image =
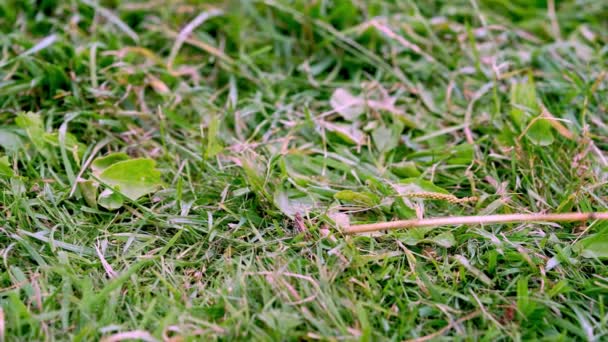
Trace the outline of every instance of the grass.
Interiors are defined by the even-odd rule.
[[[579,340],[598,341],[608,338],[608,267],[605,260],[608,223],[518,223],[395,230],[371,236],[346,236],[339,231],[340,221],[362,224],[419,217],[606,211],[608,207],[608,70],[608,3],[601,1],[460,0],[456,1],[184,1],[0,1],[0,256],[0,341],[130,339],[179,341],[215,340]],[[164,184],[158,191],[111,211],[87,202],[77,182],[91,176],[89,161],[113,152],[155,159]],[[40,126],[19,124],[24,112],[36,113]],[[411,196],[426,191],[440,195]]]

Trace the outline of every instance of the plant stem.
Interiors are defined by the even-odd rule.
[[[542,214],[538,213],[534,214],[507,214],[474,216],[466,216],[444,217],[424,219],[416,219],[374,223],[370,224],[353,225],[349,226],[342,231],[346,234],[352,234],[404,228],[425,227],[430,227],[448,225],[464,225],[485,224],[506,223],[529,222],[570,222],[594,220],[608,220],[608,212],[596,212],[594,213],[556,213]]]

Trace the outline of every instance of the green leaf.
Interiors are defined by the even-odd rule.
[[[40,115],[33,113],[29,112],[27,113],[20,113],[15,120],[17,124],[20,128],[24,129],[27,135],[34,146],[39,152],[44,153],[46,152],[46,143],[44,139],[45,132],[42,120]]]
[[[78,155],[82,156],[84,154],[86,147],[85,145],[80,143],[75,136],[69,133],[66,133],[65,138],[65,148],[70,151],[77,151]],[[60,147],[59,134],[58,132],[54,132],[50,133],[44,133],[43,138],[44,142],[54,147]]]
[[[454,165],[465,165],[469,164],[473,161],[474,157],[474,148],[472,144],[465,143],[458,145],[453,148],[449,151],[450,155],[447,160],[447,164]]]
[[[10,163],[8,159],[8,156],[2,156],[4,157],[0,157],[0,176],[3,177],[10,177],[14,176],[14,173],[11,167]]]
[[[387,152],[393,149],[398,146],[400,137],[404,126],[401,122],[397,121],[389,127],[382,125],[376,128],[372,132],[372,138],[375,145],[380,152]]]
[[[208,128],[207,137],[207,148],[205,152],[205,156],[207,159],[215,157],[223,148],[221,144],[218,139],[218,133],[220,125],[220,121],[218,117],[214,116],[211,121]]]
[[[123,204],[123,199],[120,194],[115,192],[110,189],[105,189],[99,196],[97,203],[101,206],[109,210],[115,210],[120,208]]]
[[[433,243],[442,247],[449,248],[455,245],[456,241],[454,236],[451,232],[447,231],[449,232],[444,232],[437,235],[427,240],[429,242]]]
[[[92,180],[87,180],[78,183],[79,188],[85,200],[90,207],[95,208],[97,207],[97,195],[99,184]]]
[[[534,145],[545,146],[552,144],[554,139],[551,122],[543,118],[540,118],[541,112],[536,93],[534,81],[531,74],[526,82],[517,82],[512,84],[510,96],[511,106],[511,117],[514,122],[525,135]]]
[[[510,94],[511,110],[510,114],[514,122],[518,125],[521,130],[523,130],[530,118],[539,114],[540,110],[537,101],[535,86],[532,77],[528,77],[527,82],[516,82],[512,84]]]
[[[343,123],[331,123],[327,122],[323,125],[328,131],[332,132],[341,139],[346,142],[352,144],[360,145],[364,145],[366,141],[366,136],[364,132],[358,127],[356,123],[349,124]]]
[[[582,257],[589,258],[608,258],[608,233],[601,233],[597,234],[591,235],[590,236],[578,242],[575,246],[575,250],[579,250],[578,251]]]
[[[334,196],[334,198],[343,202],[371,207],[380,204],[380,199],[375,194],[366,192],[357,192],[349,190],[338,191]]]
[[[399,235],[399,240],[408,245],[413,246],[425,241],[426,234],[432,230],[432,227],[416,227],[407,230]]]
[[[114,153],[107,155],[103,157],[96,158],[91,164],[91,168],[93,173],[97,176],[104,170],[110,166],[118,162],[124,161],[129,159],[129,156],[126,154],[121,152],[119,153]]]
[[[409,178],[414,177],[418,177],[421,173],[418,169],[416,163],[412,161],[407,161],[403,162],[397,163],[391,166],[391,172],[400,177],[407,177]]]
[[[444,232],[430,238],[426,238],[426,235],[434,229],[431,227],[416,227],[408,230],[400,235],[399,239],[404,243],[412,246],[416,245],[420,243],[428,243],[437,245],[445,248],[449,248],[455,245],[456,241],[454,235],[450,232]]]
[[[450,193],[446,190],[433,184],[433,183],[422,179],[416,178],[408,178],[402,180],[396,187],[399,194],[403,194],[417,192],[434,192],[446,194]]]
[[[98,176],[100,180],[109,185],[114,187],[131,200],[135,200],[158,189],[162,184],[160,175],[160,171],[157,170],[155,161],[151,159],[140,158],[136,159],[121,161],[113,164],[104,169]]]
[[[8,151],[15,151],[22,147],[22,142],[20,137],[16,134],[10,131],[6,130],[0,130],[0,147],[1,147]]]
[[[546,146],[551,145],[554,141],[554,137],[552,131],[552,125],[547,119],[540,118],[533,123],[532,123],[526,132],[526,136],[530,141],[536,145],[542,146]]]
[[[290,198],[289,194],[287,191],[279,189],[274,194],[274,203],[276,207],[280,209],[282,213],[291,218],[292,218],[298,213],[303,215],[309,212],[313,208],[314,204],[312,200],[308,197],[304,197]]]

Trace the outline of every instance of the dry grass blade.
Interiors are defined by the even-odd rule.
[[[172,48],[168,59],[167,66],[169,70],[173,70],[174,61],[180,49],[183,44],[194,30],[208,19],[220,15],[224,12],[218,9],[213,9],[211,10],[202,12],[193,20],[184,27],[180,32]]]
[[[159,341],[149,333],[145,331],[139,330],[133,330],[135,331],[124,332],[118,333],[107,337],[100,340],[103,342],[115,342],[131,340],[139,340],[147,342],[154,342]]]
[[[461,216],[405,220],[367,224],[356,225],[352,225],[343,230],[345,234],[353,234],[371,232],[386,230],[400,229],[419,227],[430,227],[450,225],[464,225],[487,224],[527,222],[570,222],[600,220],[608,220],[608,212],[599,212],[595,213],[570,213],[530,214],[507,214],[474,216]]]

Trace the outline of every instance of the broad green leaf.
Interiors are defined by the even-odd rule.
[[[532,77],[528,77],[528,80],[524,82],[516,82],[512,84],[510,94],[511,110],[510,114],[514,122],[523,130],[530,119],[538,115],[540,111],[537,101],[535,86]]]
[[[525,136],[534,144],[542,146],[546,146],[552,144],[554,140],[551,121],[538,117],[541,115],[541,108],[539,105],[536,93],[535,86],[532,76],[529,74],[527,82],[517,82],[512,84],[510,96],[511,104],[511,115],[512,119],[522,132],[525,131]]]
[[[274,195],[274,202],[277,208],[279,208],[283,214],[287,215],[288,217],[292,218],[298,213],[303,215],[309,212],[313,208],[314,204],[310,198],[306,197],[290,198],[288,192],[284,190],[277,190]]]
[[[398,121],[396,121],[389,127],[382,125],[376,128],[372,132],[372,138],[375,145],[377,149],[381,152],[387,152],[393,149],[398,146],[399,142],[404,126],[404,124]]]
[[[392,205],[393,213],[398,217],[402,219],[406,219],[415,218],[416,216],[416,211],[408,206],[403,200],[402,198],[396,198]]]
[[[418,169],[416,163],[412,161],[405,161],[403,162],[397,163],[392,165],[391,168],[392,173],[400,177],[418,177],[421,173]]]
[[[340,114],[343,118],[349,121],[353,121],[355,119],[363,113],[365,109],[365,101],[353,95],[349,92],[342,88],[337,88],[333,93],[330,99],[330,105],[332,106],[333,110]]]
[[[449,248],[455,245],[456,241],[454,236],[451,232],[447,231],[449,232],[445,232],[438,234],[438,235],[428,239],[427,241],[433,243],[442,247]]]
[[[578,250],[581,255],[586,258],[608,258],[608,233],[598,233],[590,236],[580,241],[575,245],[575,249]]]
[[[99,175],[99,179],[110,186],[117,187],[119,191],[130,199],[135,200],[158,189],[162,185],[161,181],[160,172],[156,169],[154,160],[141,158],[136,159],[121,161],[113,164],[102,171]]]
[[[95,208],[97,207],[97,195],[99,184],[92,180],[87,180],[78,183],[79,188],[85,200],[90,207]]]
[[[93,173],[98,176],[104,170],[113,164],[123,161],[128,160],[129,156],[124,153],[121,152],[117,153],[112,153],[103,157],[96,158],[91,164],[91,168]]]
[[[105,189],[99,196],[97,203],[101,206],[109,210],[115,210],[120,208],[123,204],[123,199],[121,195],[115,192],[110,189]]]
[[[454,147],[449,151],[450,155],[446,162],[451,165],[468,165],[473,161],[474,157],[474,149],[473,145],[467,143],[463,143],[458,145]]]
[[[334,198],[343,202],[353,204],[369,206],[369,207],[377,205],[380,203],[380,199],[375,194],[367,192],[357,192],[350,190],[345,190],[337,192],[334,196]]]
[[[1,147],[8,151],[15,151],[22,147],[22,143],[21,138],[16,134],[7,130],[0,130],[0,147]]]
[[[85,145],[80,143],[75,136],[69,133],[66,133],[65,138],[65,148],[70,151],[76,150],[77,154],[81,156],[84,154],[86,147]],[[45,143],[55,147],[60,147],[59,134],[58,132],[54,132],[50,133],[44,133],[44,139]]]
[[[12,177],[14,174],[7,156],[2,156],[4,157],[0,157],[0,176],[3,177]]]
[[[433,184],[433,183],[422,179],[416,178],[408,178],[403,180],[399,184],[395,185],[395,188],[399,194],[404,194],[416,192],[434,192],[446,194],[450,193],[446,190]]]
[[[413,228],[406,231],[400,235],[399,239],[406,244],[412,246],[416,245],[420,243],[428,243],[437,245],[446,248],[450,248],[456,244],[455,238],[451,232],[444,232],[432,237],[426,239],[426,235],[434,229],[431,227],[416,227],[418,228]]]
[[[445,160],[446,163],[452,165],[469,165],[474,158],[474,149],[473,145],[466,143],[460,144],[452,147],[448,146],[445,146],[445,142],[437,142],[433,144],[438,147],[427,150],[419,151],[412,153],[407,156],[408,160],[414,160],[421,163],[433,164],[440,160]]]
[[[554,138],[550,121],[540,118],[530,125],[530,126],[526,132],[525,136],[533,143],[540,146],[548,146],[554,142]]]
[[[425,241],[426,234],[434,228],[428,227],[416,227],[407,230],[400,234],[399,235],[399,240],[408,245],[413,246]]]
[[[20,128],[24,129],[27,135],[34,146],[39,152],[46,153],[46,144],[44,138],[45,132],[42,120],[40,115],[33,113],[29,112],[27,113],[20,113],[15,120],[17,124]]]
[[[222,146],[218,139],[218,133],[220,125],[220,121],[218,117],[214,116],[211,121],[208,128],[207,137],[207,147],[205,152],[205,156],[207,159],[215,157],[222,149]]]

